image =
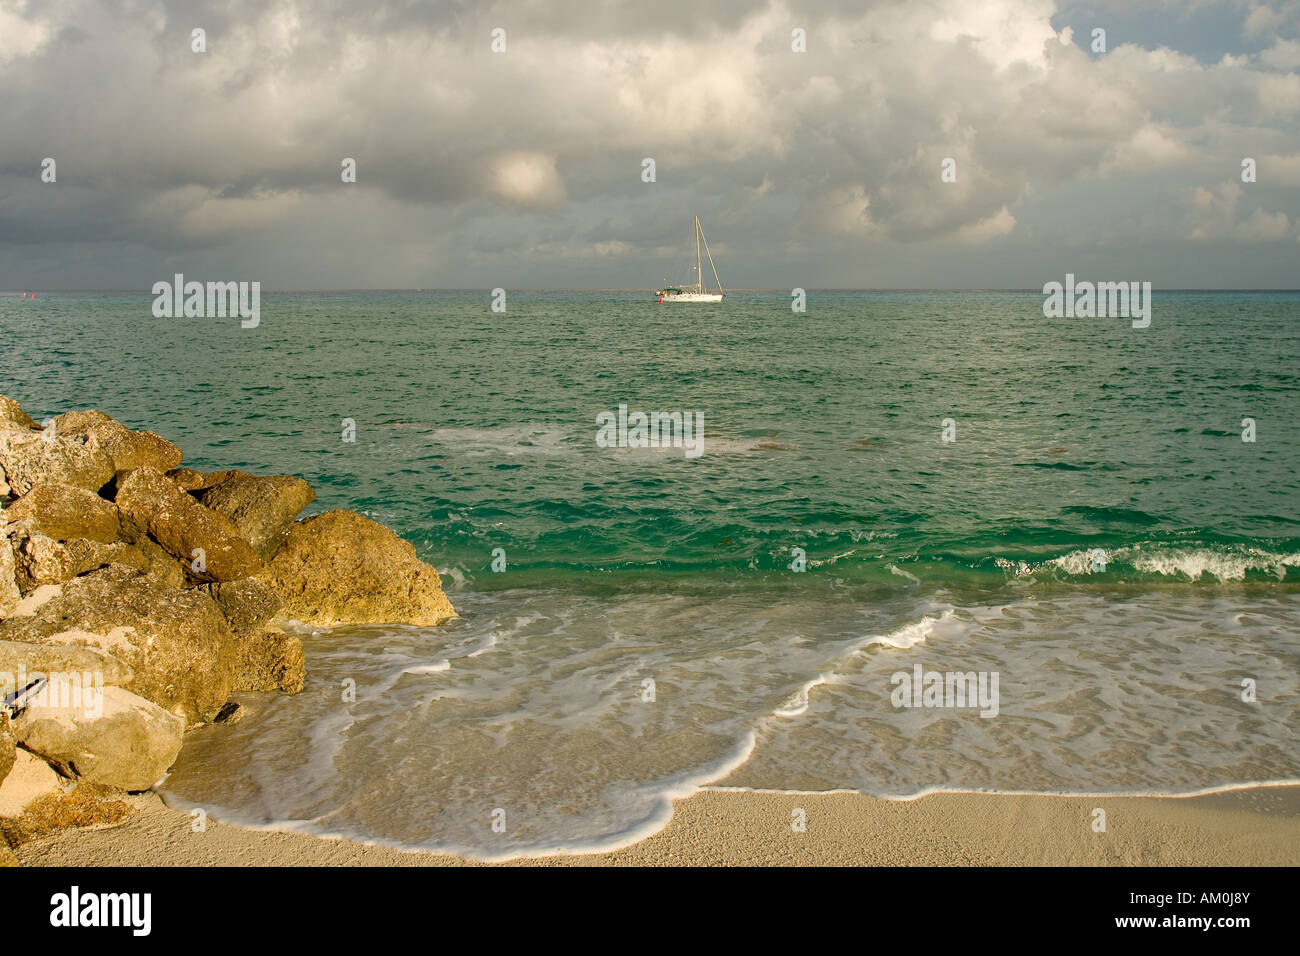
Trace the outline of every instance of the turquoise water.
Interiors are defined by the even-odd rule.
[[[167,792],[230,819],[494,857],[623,843],[664,823],[668,796],[709,784],[910,795],[932,788],[1174,792],[1300,776],[1296,736],[1300,659],[1300,523],[1294,481],[1300,458],[1300,293],[1160,293],[1147,330],[1120,319],[1044,319],[1040,293],[810,293],[807,314],[791,314],[785,293],[733,294],[721,305],[659,305],[643,293],[515,292],[497,314],[485,292],[263,295],[258,329],[227,319],[154,319],[147,296],[0,297],[7,351],[0,388],[36,416],[91,406],[177,441],[191,466],[303,475],[319,492],[313,510],[348,506],[395,528],[441,571],[461,619],[444,629],[360,628],[308,636],[309,689],[295,699],[253,697],[241,725],[193,733]],[[1000,712],[893,707],[891,674],[919,663],[927,669],[1000,674]],[[702,413],[704,453],[599,447],[596,416],[625,404],[634,410]],[[342,703],[336,689],[347,676],[358,681],[358,702]],[[1258,701],[1241,701],[1241,679],[1257,681]],[[490,829],[493,810],[506,810],[506,832]],[[1242,441],[1243,418],[1255,420],[1256,442]],[[344,418],[356,421],[355,442],[341,441]]]

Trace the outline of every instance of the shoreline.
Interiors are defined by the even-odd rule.
[[[662,830],[622,849],[601,853],[541,856],[488,864],[445,853],[403,849],[281,830],[251,830],[209,819],[205,832],[192,832],[190,814],[168,808],[153,791],[127,797],[135,812],[112,826],[64,830],[20,846],[15,854],[25,866],[706,866],[710,865],[1033,866],[1243,866],[1300,865],[1300,784],[1237,787],[1189,796],[1104,796],[938,792],[900,801],[850,792],[808,793],[706,789],[674,801],[672,817]],[[1093,832],[1094,808],[1105,810],[1106,832]],[[795,832],[791,822],[796,809],[806,813],[805,832]]]

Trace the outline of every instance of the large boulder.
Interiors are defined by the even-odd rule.
[[[56,644],[35,644],[13,641],[0,641],[0,693],[7,695],[22,688],[18,687],[36,675],[48,676],[52,674],[88,673],[99,674],[104,685],[128,686],[134,677],[131,668],[118,658],[92,647]]]
[[[16,400],[0,395],[0,422],[8,422],[26,428],[35,429],[40,427],[20,406]]]
[[[113,504],[91,491],[73,485],[44,481],[35,485],[21,498],[4,510],[4,517],[11,523],[26,519],[37,530],[48,537],[58,540],[79,538],[108,543],[118,539],[120,528],[117,510]]]
[[[22,597],[16,578],[16,562],[10,539],[6,528],[0,525],[0,619],[7,617],[18,607]]]
[[[246,578],[241,580],[200,585],[200,589],[209,594],[221,610],[232,630],[259,628],[272,619],[282,606],[283,600],[277,591],[255,578]]]
[[[89,436],[109,455],[117,472],[147,466],[151,466],[163,472],[178,466],[183,458],[179,448],[157,434],[147,431],[133,431],[104,413],[94,410],[64,413],[53,419],[56,435]]]
[[[292,527],[282,547],[256,577],[275,588],[285,600],[277,620],[295,619],[308,624],[324,625],[374,623],[437,625],[456,615],[441,587],[437,570],[417,559],[414,547],[385,527],[351,511],[335,510],[303,520]]]
[[[201,505],[228,517],[263,560],[267,560],[278,550],[297,515],[315,499],[315,492],[305,480],[289,476],[255,476],[236,473],[198,492],[196,496]]]
[[[235,634],[235,661],[233,690],[264,691],[281,691],[291,695],[302,691],[305,678],[305,656],[300,638],[280,631],[259,631],[241,631]]]
[[[52,688],[47,703],[37,703],[25,709],[13,723],[15,735],[25,748],[42,756],[67,774],[101,785],[136,791],[148,789],[161,779],[174,762],[181,749],[185,720],[122,688],[108,686],[90,694],[98,700],[91,702],[85,694],[64,696]]]
[[[196,470],[184,467],[169,469],[165,474],[186,492],[195,493],[207,489],[227,480],[232,477],[254,477],[247,473],[237,470],[224,470],[205,474]]]
[[[0,423],[0,465],[12,495],[24,496],[39,482],[53,482],[71,485],[96,492],[111,480],[115,474],[112,458],[88,435],[58,435],[52,432],[33,431],[10,423]]]
[[[170,554],[179,559],[196,581],[225,581],[248,577],[261,566],[261,560],[246,539],[241,536],[229,518],[204,507],[156,468],[146,466],[134,470],[118,483],[116,502],[121,515],[146,532]],[[195,560],[196,549],[204,555],[202,568]]]
[[[132,546],[121,542],[109,544],[80,538],[58,541],[34,529],[29,518],[8,526],[16,568],[16,578],[20,591],[25,593],[41,585],[61,583],[86,572],[116,562],[124,562]]]
[[[233,636],[219,609],[208,595],[196,590],[172,590],[132,568],[114,564],[70,580],[27,614],[13,616],[0,623],[0,640],[92,647],[118,658],[134,671],[125,688],[194,723],[212,719],[229,697],[233,667]]]

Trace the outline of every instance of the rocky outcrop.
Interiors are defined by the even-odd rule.
[[[232,629],[243,630],[259,628],[271,620],[282,606],[283,600],[278,592],[255,578],[247,578],[234,581],[208,584],[200,586],[217,604]]]
[[[300,638],[280,631],[236,632],[234,683],[235,689],[253,691],[279,691],[289,694],[296,694],[302,690],[305,678],[305,656]]]
[[[0,810],[38,806],[29,799],[65,801],[102,788],[131,790],[151,787],[175,761],[186,725],[214,721],[230,724],[248,712],[229,697],[236,692],[301,692],[306,674],[303,640],[274,626],[291,618],[318,625],[375,623],[438,624],[454,616],[434,568],[418,560],[413,547],[382,526],[350,511],[334,511],[295,522],[316,495],[306,482],[286,475],[258,476],[235,470],[204,473],[180,466],[181,450],[152,432],[134,431],[98,411],[68,412],[41,429],[13,400],[0,396],[0,651],[0,690],[7,695],[40,675],[49,681],[11,722],[0,711]],[[74,700],[64,690],[93,687],[98,698]]]
[[[64,584],[60,593],[43,603],[30,616],[14,616],[0,623],[0,640],[92,647],[118,658],[133,670],[133,678],[125,688],[192,722],[208,721],[229,698],[233,665],[233,635],[216,605],[201,590],[169,590],[132,568],[113,565],[76,578]]]
[[[182,454],[180,449],[162,437],[147,431],[133,431],[102,412],[89,410],[62,414],[53,419],[56,435],[85,436],[93,440],[111,459],[115,471],[124,471],[149,466],[164,472],[180,465]]]
[[[24,520],[9,527],[15,565],[16,577],[19,589],[25,593],[41,585],[60,583],[76,576],[117,561],[129,560],[130,545],[119,542],[109,544],[78,538],[59,542],[33,529],[28,521]]]
[[[87,435],[60,436],[10,425],[0,425],[0,464],[11,496],[25,496],[37,483],[50,482],[71,485],[91,491],[98,491],[115,476],[112,459]]]
[[[129,791],[148,789],[166,773],[180,752],[185,720],[122,688],[109,686],[89,694],[59,694],[52,688],[47,703],[28,706],[13,722],[14,733],[24,748],[42,756],[62,772],[90,782]]]
[[[289,533],[284,544],[257,578],[277,590],[285,600],[278,619],[321,625],[354,624],[378,622],[436,626],[455,616],[435,569],[417,559],[413,546],[379,524],[351,511],[335,510],[297,522]]]
[[[4,396],[0,396],[0,423],[6,423],[29,429],[39,429],[39,424],[23,411],[18,402]]]
[[[35,644],[12,641],[0,641],[0,691],[7,695],[18,688],[9,684],[4,675],[12,675],[15,685],[20,681],[18,675],[34,676],[60,673],[99,674],[105,685],[128,686],[134,677],[131,668],[118,658],[92,647],[56,644]]]
[[[31,527],[49,537],[58,540],[74,538],[110,543],[119,539],[121,530],[117,509],[114,504],[81,487],[54,482],[40,482],[32,487],[25,495],[5,510],[4,515],[10,524],[25,521]]]
[[[119,481],[115,500],[121,514],[143,530],[186,567],[189,575],[197,581],[225,581],[248,577],[260,568],[262,562],[247,540],[243,538],[229,518],[204,507],[154,467],[142,467],[131,471],[124,481]]]
[[[304,480],[288,476],[256,476],[229,472],[225,478],[200,490],[196,497],[203,506],[227,517],[263,560],[267,560],[279,549],[296,516],[315,499],[315,493]]]

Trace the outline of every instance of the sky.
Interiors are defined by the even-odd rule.
[[[1149,281],[1157,288],[1300,288],[1300,0],[1072,3],[1037,0],[749,2],[745,0],[504,0],[220,0],[171,4],[147,0],[0,0],[0,290],[148,289],[179,271],[189,280],[260,281],[265,290],[397,288],[651,288],[688,280],[698,214],[725,288],[1038,288],[1071,272],[1083,279]],[[344,182],[343,160],[355,160],[356,182]],[[1245,159],[1254,160],[1255,182],[1242,181]]]

